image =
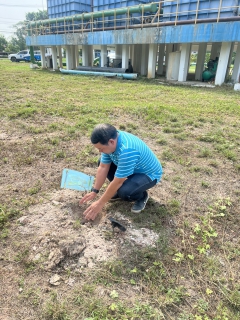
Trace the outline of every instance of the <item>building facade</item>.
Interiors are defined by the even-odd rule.
[[[214,79],[216,85],[222,85],[229,76],[233,82],[238,82],[240,73],[240,0],[192,0],[162,1],[149,3],[145,1],[128,1],[112,2],[112,0],[90,0],[85,2],[83,7],[79,1],[55,0],[48,0],[49,20],[32,22],[27,26],[28,34],[26,41],[28,46],[40,46],[42,57],[44,62],[45,47],[52,47],[53,68],[63,67],[61,51],[63,47],[66,51],[66,68],[70,71],[79,67],[79,50],[82,49],[82,66],[93,66],[94,51],[100,52],[100,67],[105,67],[109,64],[107,59],[109,50],[115,51],[115,59],[120,59],[122,69],[127,69],[130,60],[135,72],[152,79],[158,75],[164,75],[168,80],[187,81],[190,61],[190,56],[193,51],[197,53],[196,69],[193,79],[201,81]],[[206,52],[209,52],[212,65],[207,66],[209,72],[204,74]],[[215,63],[215,69],[210,67]],[[67,4],[73,4],[66,8]],[[234,59],[234,67],[231,67]]]

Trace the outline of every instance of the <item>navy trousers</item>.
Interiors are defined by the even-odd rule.
[[[128,201],[135,201],[140,199],[144,196],[144,192],[149,189],[156,185],[157,181],[156,179],[152,181],[147,175],[140,173],[130,175],[124,182],[123,185],[119,188],[117,192],[119,197],[123,200]],[[110,182],[114,179],[114,175],[116,171],[117,167],[114,163],[111,163],[111,164],[107,177]]]

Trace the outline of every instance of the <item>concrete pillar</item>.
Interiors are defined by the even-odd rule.
[[[55,46],[53,46],[51,47],[52,55],[53,69],[56,70],[58,69],[57,58],[57,47]]]
[[[88,46],[86,45],[82,45],[82,66],[88,66],[89,64],[88,50]]]
[[[129,64],[129,45],[122,45],[122,68],[127,69]]]
[[[63,67],[62,58],[62,50],[61,46],[57,46],[58,55],[59,59],[59,67],[62,68]]]
[[[142,44],[141,53],[141,63],[140,74],[145,76],[146,74],[147,76],[148,68],[148,61],[149,45],[147,44]]]
[[[219,53],[221,45],[221,43],[219,42],[215,42],[217,43],[212,43],[212,47],[211,51],[210,58],[211,59],[215,60],[216,57],[219,57]]]
[[[226,78],[229,76],[231,68],[232,57],[234,48],[234,43],[231,43],[231,47],[228,61],[226,76]]]
[[[107,45],[101,45],[101,67],[105,67],[107,64]]]
[[[147,77],[150,78],[155,78],[156,68],[157,49],[157,44],[149,44],[149,48],[148,65],[148,70]]]
[[[169,53],[168,66],[166,75],[166,79],[169,80],[178,80],[179,73],[179,69],[180,63],[181,52],[177,51],[175,52],[173,52]]]
[[[77,68],[79,65],[79,47],[77,44],[75,47],[75,64]]]
[[[159,44],[158,60],[158,64],[157,73],[158,75],[162,75],[163,73],[163,63],[165,52],[165,44]]]
[[[166,47],[165,62],[165,71],[167,74],[167,70],[169,55],[172,51],[173,53],[173,45],[171,44],[167,44]]]
[[[82,65],[85,66],[92,66],[93,64],[93,46],[91,45],[83,45],[82,48]]]
[[[207,43],[201,43],[199,44],[198,53],[196,66],[195,75],[195,80],[202,80],[202,73],[204,69],[204,65],[206,53],[207,47]]]
[[[40,46],[41,57],[41,61],[42,69],[45,69],[46,67],[45,52],[45,47],[44,46]]]
[[[232,79],[235,83],[238,82],[239,82],[240,70],[240,42],[238,42],[238,43],[235,59],[233,71],[232,75]]]
[[[182,44],[182,46],[180,59],[179,72],[178,77],[178,81],[186,81],[189,67],[189,63],[191,50],[191,44],[189,43],[186,43]]]
[[[66,46],[66,66],[68,70],[72,70],[73,69],[73,65],[72,52],[72,46],[68,46],[70,45]]]
[[[218,64],[217,70],[215,78],[215,85],[221,85],[224,83],[226,74],[227,66],[231,48],[231,43],[227,42],[223,42],[221,48]]]
[[[75,51],[75,47],[73,44],[71,47],[72,61],[72,66],[73,64],[72,69],[76,69],[76,58]]]

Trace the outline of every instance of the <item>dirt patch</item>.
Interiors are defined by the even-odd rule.
[[[27,210],[16,222],[12,227],[13,236],[11,245],[6,248],[2,242],[2,253],[0,257],[1,281],[4,286],[2,293],[4,297],[3,303],[7,308],[1,308],[1,320],[35,319],[37,312],[32,305],[47,298],[56,287],[59,293],[65,294],[74,288],[78,288],[88,279],[85,279],[87,273],[94,269],[98,270],[101,263],[114,261],[122,257],[122,253],[127,254],[137,247],[141,248],[145,247],[154,246],[158,238],[158,234],[147,228],[137,228],[130,218],[119,212],[104,212],[98,216],[96,220],[92,222],[84,221],[83,212],[86,206],[79,206],[80,193],[70,190],[59,190],[47,195],[43,203],[31,206]],[[138,291],[138,287],[126,286],[124,291],[124,285],[117,291],[126,298],[126,291],[129,298]],[[126,227],[126,231],[122,232],[117,228],[113,229],[112,225],[109,219],[111,215]],[[111,291],[99,286],[99,298],[108,297]],[[25,304],[20,311],[19,306],[22,299],[28,298],[30,305]],[[33,267],[34,271],[28,273]]]
[[[120,213],[116,212],[113,214],[101,215],[93,222],[84,221],[83,213],[85,206],[79,206],[78,200],[74,199],[75,191],[62,190],[52,195],[50,201],[39,205],[29,207],[28,214],[18,219],[19,224],[16,231],[31,239],[31,245],[29,259],[34,262],[41,261],[45,270],[52,270],[61,268],[68,269],[80,272],[84,268],[94,268],[98,262],[106,261],[118,256],[119,247],[126,244],[134,246],[153,246],[158,239],[158,235],[149,229],[145,228],[138,229],[134,227],[131,220]],[[110,215],[127,227],[126,233],[116,228],[114,230],[109,219]]]

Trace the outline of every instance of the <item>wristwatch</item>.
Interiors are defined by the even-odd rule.
[[[97,193],[95,194],[99,193],[99,190],[96,189],[92,187],[91,190],[91,191]]]

